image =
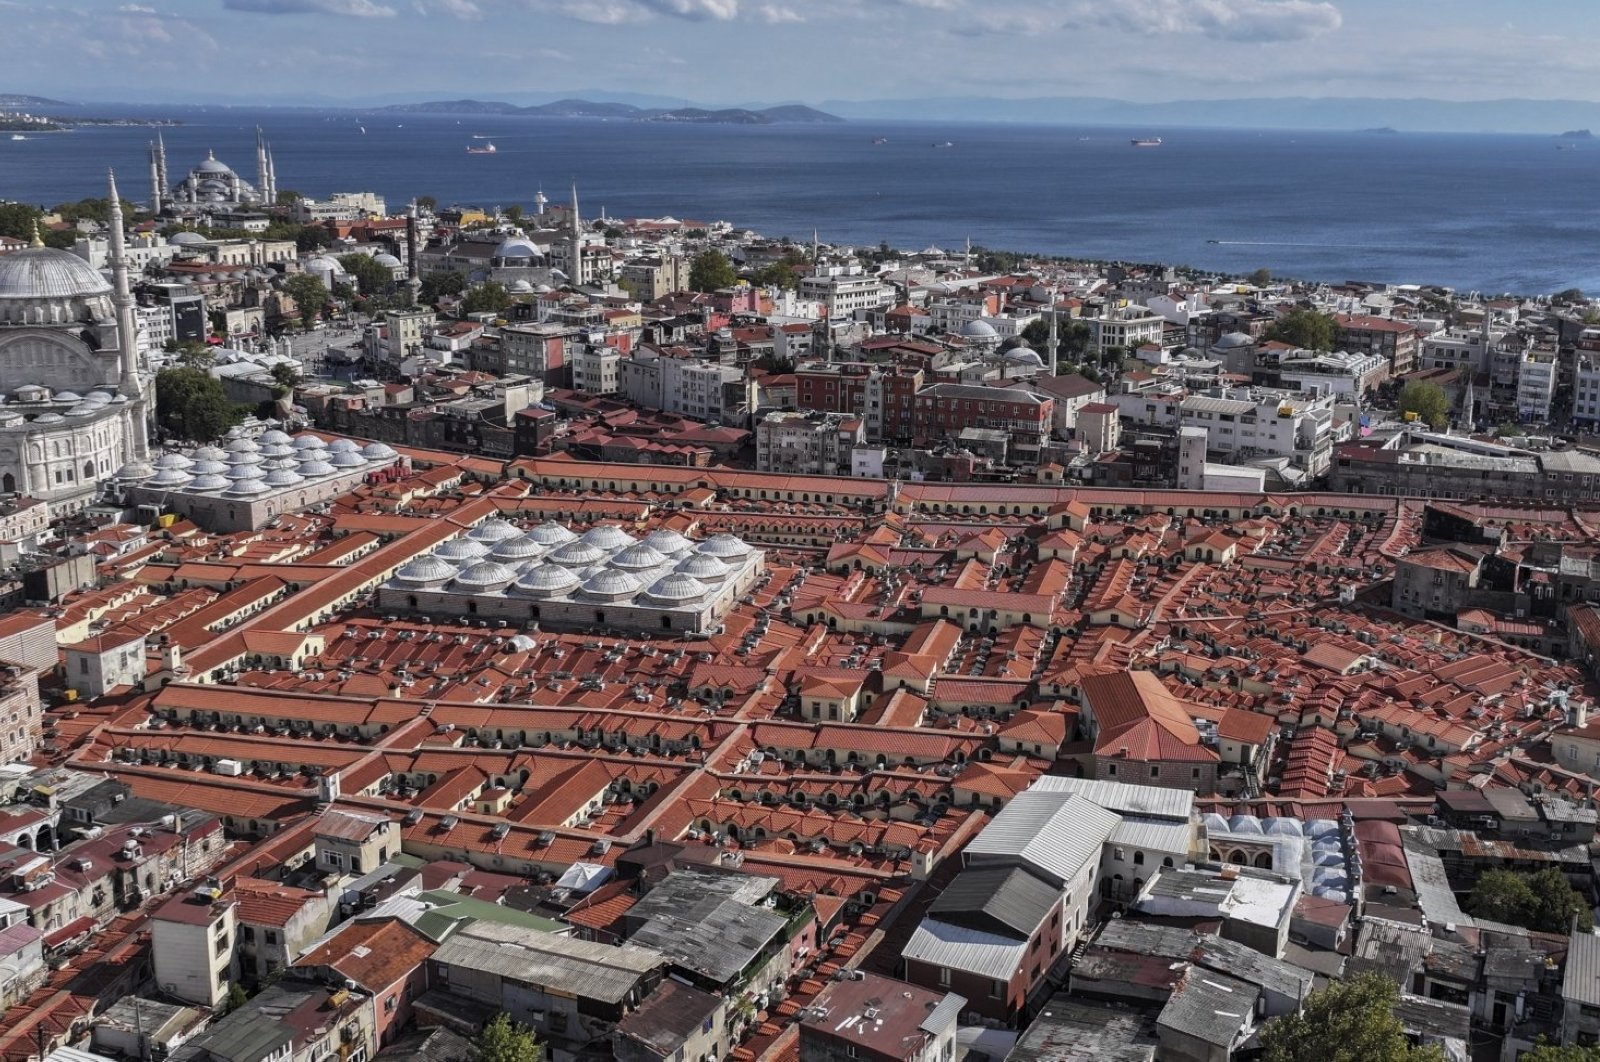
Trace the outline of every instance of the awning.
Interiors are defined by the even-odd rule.
[[[45,935],[44,943],[47,948],[55,948],[65,945],[78,937],[88,935],[96,929],[96,923],[92,918],[80,917],[68,923],[60,928]]]

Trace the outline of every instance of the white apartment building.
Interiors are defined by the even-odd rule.
[[[875,276],[864,273],[857,267],[851,267],[845,271],[804,277],[800,279],[799,294],[801,299],[816,302],[826,307],[827,316],[835,318],[848,318],[859,312],[894,304],[895,289]]]
[[[1091,331],[1091,347],[1101,353],[1114,346],[1130,352],[1145,343],[1162,343],[1166,319],[1143,306],[1128,305],[1106,311],[1097,317],[1084,319]]]
[[[1542,420],[1548,419],[1555,390],[1558,367],[1558,357],[1554,352],[1541,349],[1529,350],[1521,362],[1516,385],[1516,411],[1519,419]]]
[[[1331,394],[1346,397],[1358,396],[1376,388],[1389,378],[1389,362],[1385,357],[1373,353],[1321,352],[1299,350],[1278,359],[1279,378],[1283,386],[1314,394]]]
[[[738,367],[667,354],[645,346],[619,362],[619,390],[631,401],[639,405],[707,422],[733,426],[744,425],[756,403],[756,384]]]
[[[760,471],[804,475],[853,475],[853,450],[865,441],[864,422],[858,417],[850,414],[780,411],[767,414],[756,425],[757,467]]]
[[[1600,362],[1586,355],[1579,357],[1575,372],[1573,406],[1573,421],[1591,425],[1600,423]]]
[[[1187,393],[1171,388],[1114,394],[1109,399],[1132,423],[1204,429],[1207,437],[1207,449],[1235,463],[1280,457],[1311,479],[1325,474],[1330,468],[1334,438],[1333,414],[1336,398],[1332,395],[1312,395],[1281,390],[1255,388],[1245,389],[1212,388],[1203,393]]]
[[[595,346],[583,346],[575,352],[571,363],[573,388],[581,392],[600,395],[611,395],[620,392],[620,366],[623,359],[619,351],[612,347],[603,345]]]
[[[1486,333],[1482,330],[1445,329],[1423,338],[1418,369],[1467,370],[1475,374],[1490,372],[1493,350],[1504,333]]]

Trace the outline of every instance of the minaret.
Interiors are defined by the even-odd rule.
[[[583,274],[583,248],[577,187],[574,179],[572,186],[572,194],[570,211],[569,230],[568,281],[574,285],[582,285],[587,279]]]
[[[821,263],[820,244],[818,230],[814,228],[813,233],[811,258],[813,267],[813,275],[820,275],[819,267]]]
[[[536,217],[542,218],[547,214],[548,199],[542,191],[541,185],[534,198],[536,209]]]
[[[1058,352],[1059,342],[1057,308],[1057,293],[1052,289],[1049,294],[1049,331],[1047,345],[1048,362],[1049,372],[1052,377],[1058,374]]]
[[[267,197],[270,179],[268,170],[267,153],[262,128],[258,125],[255,130],[256,134],[256,154],[257,176],[256,187],[263,197]]]
[[[30,248],[42,248],[46,246],[40,232],[38,216],[34,216],[32,223],[32,232],[30,242]]]
[[[142,460],[148,456],[148,435],[147,412],[142,401],[144,394],[144,381],[138,354],[138,332],[128,273],[123,217],[114,172],[108,170],[108,198],[110,206],[110,261],[113,277],[113,302],[118,330],[118,344],[121,363],[119,390],[135,403],[131,411],[130,440],[133,458]]]
[[[414,307],[418,304],[422,283],[419,264],[419,223],[417,200],[412,199],[408,206],[406,226],[407,268],[406,288],[409,298],[409,305]]]
[[[267,206],[272,206],[276,204],[278,189],[276,180],[275,159],[269,142],[267,149],[267,169],[268,187],[265,193]]]
[[[166,155],[163,135],[159,129],[156,145],[157,180],[164,200],[169,187]]]
[[[162,210],[164,190],[161,184],[159,162],[155,143],[151,142],[148,146],[149,173],[151,188],[151,209],[153,214],[159,216]]]

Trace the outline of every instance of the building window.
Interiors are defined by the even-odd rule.
[[[940,967],[938,973],[938,982],[941,987],[948,987],[951,983],[951,970],[946,967]]]

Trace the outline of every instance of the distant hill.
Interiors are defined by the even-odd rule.
[[[716,109],[693,107],[667,108],[643,108],[624,103],[602,102],[579,99],[563,99],[544,104],[523,107],[499,101],[483,101],[467,99],[400,104],[380,108],[386,112],[480,115],[488,114],[539,117],[594,118],[701,124],[736,124],[759,125],[793,123],[822,123],[843,122],[844,118],[802,105],[785,105],[759,109],[736,108]]]
[[[65,107],[71,105],[62,101],[43,97],[21,94],[0,94],[0,108],[7,109],[32,109],[48,107]]]

